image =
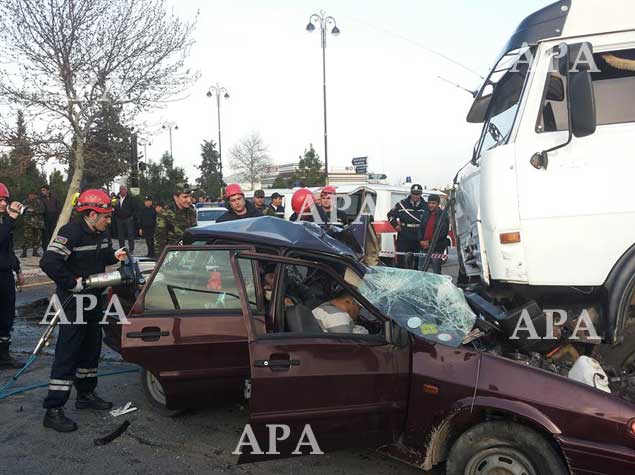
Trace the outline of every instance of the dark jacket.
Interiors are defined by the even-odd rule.
[[[139,227],[143,229],[154,229],[156,225],[157,214],[154,206],[148,207],[150,208],[144,206],[138,213],[139,221]]]
[[[267,208],[270,212],[269,215],[284,219],[285,213],[285,207],[283,206],[276,207],[272,204],[269,204]]]
[[[20,263],[14,251],[14,244],[13,235],[15,224],[15,220],[6,213],[2,213],[0,216],[0,272],[14,271],[19,273],[20,269]]]
[[[59,201],[53,194],[49,194],[48,198],[43,195],[40,196],[40,199],[44,206],[45,210],[45,215],[49,217],[57,217],[60,211]]]
[[[246,200],[246,205],[247,213],[243,215],[237,215],[230,207],[229,209],[229,204],[227,204],[228,210],[225,214],[221,215],[216,221],[216,223],[224,222],[242,219],[246,218],[257,217],[262,216],[262,213],[250,202]]]
[[[121,198],[118,198],[117,202],[114,208],[114,218],[122,220],[127,219],[131,217],[136,217],[139,210],[139,206],[135,199],[131,194],[127,194],[124,200],[123,204],[121,204]]]
[[[388,219],[393,227],[400,225],[402,230],[398,233],[398,238],[417,241],[418,230],[423,220],[429,213],[427,202],[422,198],[415,207],[408,196],[396,204],[387,214]]]
[[[346,225],[347,223],[348,217],[345,212],[339,209],[336,210],[337,223],[331,223],[331,212],[327,212],[322,206],[317,206],[318,211],[322,219],[324,224],[335,224]]]
[[[435,213],[436,217],[436,220],[434,224],[433,235],[440,226],[441,228],[437,242],[432,252],[437,253],[443,253],[447,245],[447,238],[449,231],[449,221],[447,213],[444,216],[442,208],[438,208]],[[432,215],[429,212],[424,218],[418,230],[418,240],[421,241],[424,239],[424,233],[427,224]]]
[[[87,277],[91,275],[104,272],[107,265],[115,264],[117,260],[114,256],[114,252],[110,238],[107,234],[91,231],[84,219],[78,219],[62,227],[57,235],[48,246],[40,262],[40,267],[57,285],[58,295],[64,294],[75,286],[77,277]],[[101,294],[104,289],[97,289],[88,292],[95,294]]]

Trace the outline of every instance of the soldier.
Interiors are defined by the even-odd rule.
[[[44,216],[45,210],[43,203],[37,196],[37,192],[29,192],[28,197],[23,204],[25,208],[24,217],[25,217],[24,226],[24,235],[23,248],[21,258],[27,258],[27,248],[32,248],[33,257],[39,257],[38,249],[42,240],[42,236],[45,226]]]
[[[393,209],[387,215],[391,224],[398,232],[396,251],[399,253],[419,253],[421,249],[418,237],[419,229],[424,219],[429,212],[426,201],[422,199],[422,187],[418,184],[414,184],[411,188],[409,197],[404,199],[397,203]],[[418,259],[408,259],[409,255],[397,254],[397,267],[413,269],[416,268],[415,263]]]
[[[154,239],[157,251],[157,255],[160,255],[166,245],[177,244],[182,238],[184,231],[189,228],[196,226],[196,211],[192,206],[192,190],[185,186],[178,186],[173,196],[173,202],[169,204],[157,215]]]
[[[254,195],[253,204],[256,209],[263,215],[275,216],[275,212],[269,207],[265,205],[265,193],[262,189],[254,191]]]

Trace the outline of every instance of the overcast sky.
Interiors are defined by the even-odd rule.
[[[200,160],[200,144],[204,138],[217,140],[216,102],[205,95],[208,86],[217,82],[226,87],[231,97],[221,105],[223,160],[229,174],[229,149],[240,137],[252,131],[258,131],[269,146],[273,163],[294,162],[311,142],[323,158],[322,64],[319,31],[308,33],[304,31],[310,15],[322,9],[335,18],[341,35],[327,37],[327,83],[329,155],[329,169],[348,166],[353,157],[369,156],[369,172],[387,173],[392,183],[402,182],[406,176],[429,186],[448,183],[458,168],[469,159],[481,128],[464,122],[472,97],[467,93],[436,78],[438,74],[474,90],[480,83],[477,76],[429,52],[426,48],[434,49],[484,76],[508,37],[525,16],[553,1],[463,0],[436,2],[416,0],[371,1],[253,0],[174,0],[175,11],[181,17],[192,18],[200,11],[191,62],[201,73],[201,80],[184,99],[143,118],[157,127],[166,120],[174,121],[180,128],[173,133],[174,160],[194,179],[198,173],[194,167]],[[155,161],[169,148],[168,132],[154,135],[147,155]]]

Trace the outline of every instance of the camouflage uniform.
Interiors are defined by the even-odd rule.
[[[176,244],[182,239],[184,231],[189,228],[196,226],[196,211],[194,207],[184,208],[179,208],[173,202],[157,214],[155,233],[154,237],[157,255],[160,255],[166,245]]]
[[[38,198],[24,200],[24,206],[27,208],[24,214],[25,219],[24,228],[23,257],[26,257],[27,248],[33,248],[33,256],[39,256],[38,249],[42,240],[42,233],[45,226],[44,219],[44,215],[45,209],[43,204]]]

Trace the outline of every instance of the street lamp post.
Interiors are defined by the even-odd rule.
[[[172,122],[165,122],[162,126],[163,129],[168,129],[169,131],[170,154],[170,157],[173,158],[173,147],[172,134],[172,130],[178,130],[178,126],[176,123]]]
[[[326,35],[328,28],[334,36],[340,35],[340,31],[336,24],[335,19],[331,16],[326,16],[324,10],[319,10],[321,12],[311,15],[308,23],[305,29],[309,32],[313,32],[317,27],[320,28],[321,35],[323,82],[323,105],[324,127],[324,150],[325,180],[328,185],[328,158],[327,135],[327,112],[326,89],[325,55],[326,45]]]
[[[221,104],[221,94],[225,99],[229,99],[229,95],[226,88],[222,86],[217,82],[214,86],[210,86],[206,95],[210,98],[215,95],[216,99],[217,110],[218,132],[218,144],[219,166],[219,171],[221,186],[221,191],[222,193],[223,173],[222,157],[221,134],[221,118],[220,114]]]

